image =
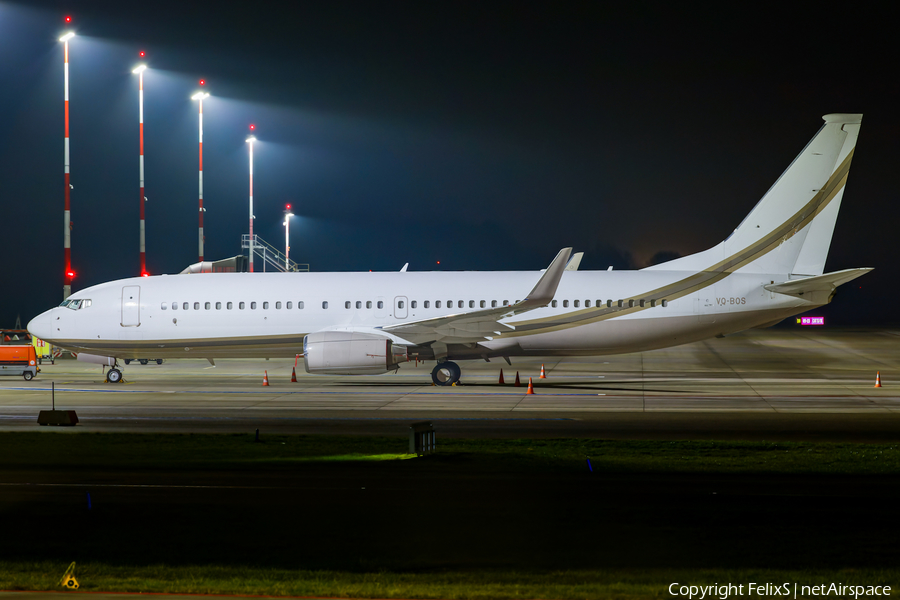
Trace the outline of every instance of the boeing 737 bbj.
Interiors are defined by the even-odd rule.
[[[825,124],[729,237],[709,250],[636,271],[598,271],[565,270],[572,249],[564,248],[543,272],[233,273],[158,276],[114,281],[75,292],[59,306],[34,318],[27,327],[33,335],[79,354],[78,358],[110,365],[108,381],[122,380],[118,360],[151,356],[164,358],[291,357],[302,353],[309,374],[372,374],[392,371],[408,360],[434,360],[433,382],[448,386],[461,378],[456,360],[541,356],[603,355],[658,349],[777,323],[785,318],[831,302],[837,287],[872,270],[863,268],[823,273],[861,123],[860,114],[832,114],[824,117]]]

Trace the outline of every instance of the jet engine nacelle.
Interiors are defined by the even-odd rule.
[[[79,361],[83,361],[91,363],[100,364],[105,366],[114,367],[116,363],[116,359],[112,357],[103,356],[84,353],[77,353],[76,359]]]
[[[399,363],[408,361],[407,350],[404,346],[394,346],[390,339],[382,335],[356,332],[329,331],[310,334],[304,337],[304,360],[306,372],[313,374],[333,374],[337,375],[356,374],[381,374],[398,368]]]

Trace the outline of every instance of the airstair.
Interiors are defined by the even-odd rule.
[[[252,244],[253,248],[253,253],[263,259],[263,270],[265,273],[267,263],[273,271],[289,272],[309,272],[309,263],[297,263],[289,259],[275,247],[263,240],[258,235],[254,235]],[[250,243],[251,239],[249,234],[242,234],[242,249],[250,249]]]

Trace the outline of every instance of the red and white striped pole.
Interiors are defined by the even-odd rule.
[[[253,209],[253,144],[256,140],[255,136],[251,135],[246,140],[249,145],[249,271],[254,273],[254,248],[253,225],[254,218]],[[250,130],[253,131],[256,127],[250,124]]]
[[[64,145],[64,260],[65,264],[64,279],[64,300],[71,295],[71,286],[74,275],[71,264],[71,231],[70,208],[70,154],[69,131],[69,74],[68,41],[75,36],[74,32],[69,32],[58,39],[64,43],[64,102],[65,122]],[[71,18],[66,16],[66,23],[71,22]]]
[[[198,92],[191,98],[199,101],[199,260],[201,263],[204,259],[204,233],[203,214],[205,211],[203,205],[203,118],[202,101],[210,95],[204,92]],[[200,80],[200,85],[205,85],[205,80]]]
[[[144,170],[144,134],[143,111],[143,71],[147,69],[145,65],[141,65],[132,71],[139,75],[139,135],[140,139],[139,148],[139,168],[140,206],[140,276],[149,276],[146,269],[145,250],[145,193]],[[140,51],[140,56],[143,57],[145,53]]]

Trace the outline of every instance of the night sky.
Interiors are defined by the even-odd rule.
[[[860,7],[836,13],[823,4],[794,9],[747,6],[707,9],[692,3],[512,2],[32,2],[21,4],[0,0],[0,110],[6,124],[0,135],[0,221],[2,228],[0,327],[13,327],[63,300],[63,48],[58,39],[70,14],[77,37],[70,42],[70,75],[73,289],[139,274],[137,77],[138,51],[147,51],[144,93],[147,260],[150,273],[176,273],[197,260],[197,105],[190,98],[202,77],[211,96],[204,104],[204,191],[207,260],[235,256],[248,226],[247,126],[255,123],[255,232],[283,248],[282,210],[292,203],[291,257],[316,271],[397,270],[407,261],[411,270],[541,269],[566,245],[586,253],[581,269],[641,268],[661,259],[701,251],[727,237],[819,128],[823,113],[864,112],[863,124],[826,270],[875,266],[876,271],[840,289],[833,305],[818,311],[836,325],[898,324],[898,126],[899,89],[894,19]]]

